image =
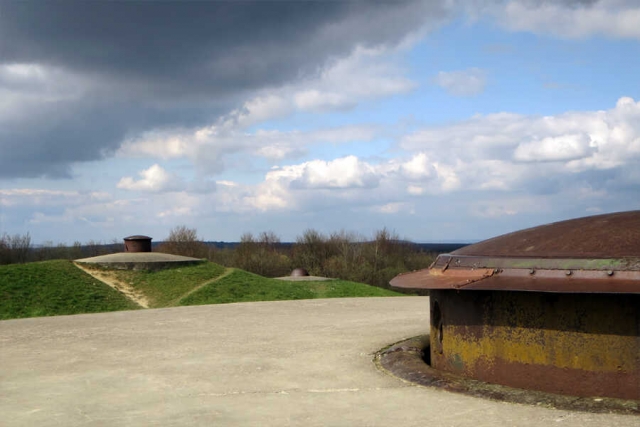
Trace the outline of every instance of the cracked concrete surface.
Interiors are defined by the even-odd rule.
[[[181,426],[196,425],[251,426],[381,426],[389,424],[455,426],[591,426],[614,425],[622,427],[638,426],[639,417],[631,416],[581,413],[490,401],[409,384],[377,370],[372,360],[374,353],[384,346],[425,332],[428,324],[428,299],[423,297],[395,297],[244,303],[0,321],[0,413],[2,426],[140,426],[144,425]]]

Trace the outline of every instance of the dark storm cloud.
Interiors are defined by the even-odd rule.
[[[327,54],[343,54],[357,42],[368,44],[393,42],[424,19],[413,10],[402,3],[338,2],[180,2],[20,2],[3,3],[0,25],[0,52],[4,62],[39,62],[128,79],[150,80],[179,86],[206,82],[217,91],[233,90],[287,80],[303,69],[317,65],[325,59]]]
[[[58,111],[46,111],[34,115],[32,124],[24,123],[19,126],[6,127],[0,131],[0,177],[33,177],[42,176],[52,178],[70,177],[69,162],[94,160],[113,151],[116,143],[127,131],[126,124],[131,121],[132,116],[127,114],[127,109],[114,105],[105,106],[95,105],[86,100],[81,102],[71,104]]]
[[[74,97],[59,97],[55,104],[29,109],[28,119],[0,119],[4,129],[0,131],[0,177],[50,175],[64,176],[70,162],[95,159],[117,147],[127,133],[161,123],[165,125],[185,125],[209,120],[233,107],[250,91],[289,82],[315,72],[329,59],[347,55],[357,44],[368,46],[397,43],[401,38],[430,19],[439,19],[445,13],[431,2],[344,2],[340,1],[236,2],[170,2],[0,1],[0,66],[11,64],[33,64],[83,77],[83,95]],[[11,85],[10,90],[19,95],[31,89]]]

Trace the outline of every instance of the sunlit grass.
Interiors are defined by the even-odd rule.
[[[314,281],[286,281],[267,278],[238,269],[227,268],[211,262],[205,262],[200,264],[162,270],[154,272],[142,271],[100,270],[121,282],[125,283],[139,294],[143,294],[149,302],[151,308],[169,307],[180,305],[194,305],[260,301],[293,300],[323,298],[393,296],[402,294],[360,283],[340,280]],[[124,295],[82,271],[66,259],[33,263],[0,266],[0,319],[101,312],[141,308]]]
[[[202,283],[216,278],[224,273],[226,267],[210,262],[204,262],[200,264],[168,269],[157,271],[118,271],[116,275],[118,279],[127,283],[147,297],[152,308],[163,307],[175,305],[177,301]]]
[[[222,278],[203,287],[180,301],[180,305],[192,305],[258,301],[292,300],[322,298],[383,296],[396,296],[402,294],[364,284],[339,280],[323,281],[285,281],[263,277],[241,270],[235,270],[234,272]]]
[[[136,309],[140,307],[112,288],[80,270],[67,260],[56,260],[34,263],[0,266],[0,319],[4,319],[100,312]]]

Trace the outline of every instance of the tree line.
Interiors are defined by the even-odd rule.
[[[11,235],[5,233],[0,236],[0,265],[41,261],[57,259],[76,259],[120,252],[123,246],[116,238],[109,242],[105,242],[90,240],[84,243],[76,241],[71,245],[61,244],[55,244],[50,241],[38,246],[32,246],[31,238],[29,232],[23,235],[19,234]]]
[[[258,234],[246,233],[242,235],[239,243],[233,247],[220,249],[206,243],[199,237],[196,229],[179,225],[171,230],[168,237],[155,247],[153,251],[207,259],[225,266],[239,268],[267,277],[288,276],[294,268],[304,268],[313,276],[321,276],[366,283],[381,287],[388,287],[388,281],[400,273],[428,267],[434,259],[435,255],[406,240],[402,240],[396,233],[384,228],[375,232],[370,238],[352,232],[342,231],[326,234],[313,229],[307,229],[292,243],[283,243],[277,234],[269,230]],[[73,259],[122,252],[122,244],[115,239],[109,243],[90,241],[84,244],[77,242],[70,246],[48,243],[39,247],[32,247],[29,234],[12,236],[5,234],[0,237],[0,264],[19,263],[52,259]]]
[[[228,267],[240,268],[267,277],[280,277],[289,275],[294,268],[304,268],[313,276],[331,277],[365,283],[381,287],[388,287],[388,282],[399,273],[426,268],[434,261],[435,254],[423,250],[418,246],[399,237],[396,233],[384,228],[375,232],[371,238],[345,231],[324,234],[314,229],[307,229],[291,244],[282,243],[279,237],[273,231],[266,231],[255,235],[251,233],[243,234],[239,243],[234,248],[214,249],[197,237],[197,230],[181,226],[173,229],[167,239],[158,247],[156,251],[201,258],[205,258]]]

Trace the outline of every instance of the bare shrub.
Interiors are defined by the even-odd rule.
[[[267,277],[278,277],[288,275],[291,270],[291,262],[289,257],[285,254],[281,244],[280,238],[272,231],[261,232],[256,238],[252,233],[243,233],[240,244],[236,247],[233,258],[233,264],[237,267]]]
[[[197,235],[197,230],[194,228],[189,228],[184,225],[174,227],[170,232],[169,235],[161,245],[157,248],[157,252],[161,252],[197,258],[209,258],[209,248]]]
[[[29,260],[31,249],[31,238],[29,233],[22,235],[19,234],[11,235],[4,233],[0,238],[0,264],[24,263]]]
[[[357,234],[344,231],[333,233],[328,237],[312,229],[306,230],[302,236],[298,237],[292,249],[293,266],[305,268],[313,275],[317,275],[361,282],[381,287],[388,287],[388,282],[399,273],[421,268],[427,268],[433,260],[433,256],[422,252],[417,246],[405,240],[401,240],[395,232],[384,228],[375,232],[373,238],[368,241],[363,237]]]
[[[0,237],[0,265],[9,264],[11,263],[11,256],[10,245],[8,239],[8,235],[4,234]]]
[[[301,268],[305,268],[310,274],[319,276],[323,274],[323,266],[326,260],[330,257],[328,241],[326,236],[314,229],[308,229],[303,232],[302,236],[298,237],[292,251],[292,260],[295,266]]]
[[[91,239],[84,245],[83,252],[86,257],[93,257],[105,254],[106,253],[104,245],[100,241],[96,241]]]

